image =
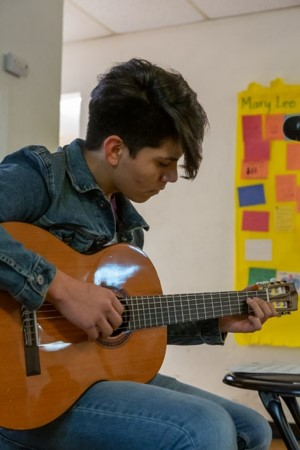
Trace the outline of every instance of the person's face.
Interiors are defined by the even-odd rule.
[[[165,187],[168,182],[176,182],[178,178],[178,173],[177,168],[179,159],[183,154],[181,146],[178,142],[168,139],[161,146],[156,148],[150,147],[146,147],[140,150],[134,158],[131,158],[127,147],[123,146],[121,152],[118,164],[115,168],[114,173],[114,184],[117,192],[121,192],[128,198],[133,201],[139,203],[145,202],[151,197],[157,194]]]

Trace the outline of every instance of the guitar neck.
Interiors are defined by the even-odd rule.
[[[203,293],[149,296],[130,297],[123,300],[126,307],[126,326],[126,330],[133,330],[194,321],[217,318],[230,315],[250,314],[250,310],[246,301],[248,297],[253,297],[253,291],[239,291],[235,292]],[[255,296],[262,298],[266,300],[266,292],[263,290],[255,292]]]

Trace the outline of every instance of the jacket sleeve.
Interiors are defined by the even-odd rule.
[[[225,341],[226,337],[226,333],[222,333],[219,328],[219,319],[208,319],[210,320],[205,320],[172,325],[168,325],[168,344],[179,345],[196,345],[200,344],[219,345],[223,345]]]
[[[42,304],[49,286],[55,275],[56,271],[55,267],[40,256],[24,248],[22,244],[14,240],[1,225],[0,228],[0,289],[4,290],[30,309],[36,309]],[[0,166],[0,223],[9,221],[32,222],[49,206],[49,195],[38,165],[31,160],[29,165],[28,158],[23,157],[24,151],[17,154],[6,157]]]
[[[0,228],[0,288],[8,292],[13,297],[17,299],[22,304],[31,309],[37,309],[43,302],[50,284],[56,273],[56,268],[40,256],[30,251],[23,248],[22,244],[12,239],[2,226]]]

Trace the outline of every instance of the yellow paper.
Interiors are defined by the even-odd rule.
[[[281,132],[280,126],[289,115],[300,115],[300,85],[285,85],[282,80],[276,79],[267,87],[253,83],[249,85],[248,89],[238,94],[237,135],[236,154],[236,240],[235,263],[235,286],[237,290],[242,290],[249,284],[249,280],[253,281],[253,274],[276,273],[300,274],[300,175],[297,148],[289,149],[294,143],[285,138]],[[259,332],[248,334],[236,334],[236,341],[241,345],[272,345],[277,346],[300,347],[300,310],[279,318],[270,319]],[[243,226],[243,215],[245,211],[263,211],[269,213],[269,227],[267,231],[246,230]],[[270,142],[270,154],[267,163],[263,161],[245,162],[245,146],[263,139]],[[262,183],[265,197],[265,203],[252,205],[244,203],[240,205],[239,194],[243,189]],[[262,170],[263,164],[267,164],[267,170]],[[259,159],[260,155],[256,153],[255,157]]]

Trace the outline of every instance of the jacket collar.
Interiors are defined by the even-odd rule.
[[[73,141],[62,149],[66,153],[67,171],[74,189],[82,193],[86,193],[92,190],[96,190],[100,192],[103,197],[105,197],[103,192],[100,187],[96,184],[95,180],[89,168],[83,155],[84,140],[78,138]],[[146,230],[148,230],[149,226],[127,198],[123,196],[123,194],[118,193],[116,196],[116,201],[121,220],[120,225],[122,227],[128,227],[132,229],[138,227],[142,227]]]

